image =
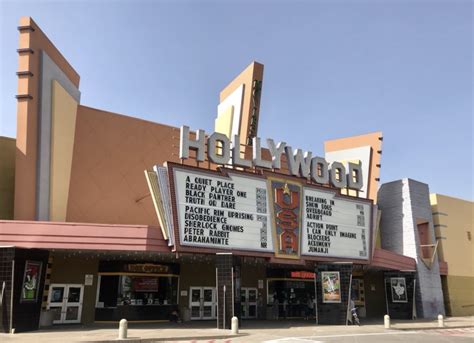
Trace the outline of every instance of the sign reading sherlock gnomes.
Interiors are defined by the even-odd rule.
[[[251,167],[280,169],[282,154],[286,154],[288,168],[293,177],[277,176],[270,172],[257,175],[251,173],[229,169],[214,171],[170,163],[165,167],[154,166],[158,181],[158,188],[161,214],[170,245],[211,249],[232,249],[270,253],[278,257],[299,259],[302,255],[335,258],[368,259],[371,210],[370,202],[353,197],[338,196],[337,188],[360,189],[362,177],[360,165],[351,164],[347,175],[343,164],[334,162],[330,169],[324,158],[312,157],[310,152],[302,153],[298,148],[293,155],[292,148],[283,143],[276,144],[271,140],[266,140],[273,160],[263,160],[259,139],[254,139],[253,160],[244,160],[234,148],[231,159],[229,139],[220,134],[213,134],[207,138],[207,150],[204,132],[199,131],[194,140],[189,137],[189,129],[183,127],[181,133],[180,158],[189,158],[189,151],[194,149],[196,161],[204,161],[204,153],[208,153],[208,160],[213,163],[247,168]],[[331,184],[333,188],[322,188],[307,184],[310,178],[314,183]]]
[[[262,251],[273,251],[269,228],[270,218],[268,205],[266,184],[265,180],[228,173],[228,177],[203,173],[180,170],[175,168],[174,175],[177,208],[178,212],[180,244],[186,246],[196,246],[210,248],[236,249]]]

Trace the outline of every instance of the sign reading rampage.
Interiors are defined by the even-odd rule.
[[[174,175],[178,213],[180,245],[197,246],[209,248],[229,248],[245,250],[268,251],[273,251],[271,233],[268,228],[270,221],[265,180],[249,177],[243,177],[231,173],[229,177],[217,176],[210,176],[210,174],[190,172],[175,169]]]
[[[180,245],[206,248],[233,249],[267,252],[275,252],[277,256],[287,255],[294,258],[300,255],[365,259],[369,258],[369,229],[371,213],[371,205],[366,201],[335,196],[334,191],[315,188],[288,182],[283,179],[265,179],[229,172],[227,177],[214,172],[202,172],[174,166],[173,171]]]

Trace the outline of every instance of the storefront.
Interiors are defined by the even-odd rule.
[[[314,271],[291,270],[275,268],[277,269],[267,269],[267,292],[268,296],[267,303],[267,319],[292,318],[307,318],[308,302],[313,303],[316,296],[316,290],[315,275]],[[314,315],[314,304],[310,306],[313,308],[313,317]]]
[[[27,68],[19,73],[18,122],[28,124],[19,126],[15,154],[14,217],[1,221],[0,244],[9,248],[0,248],[0,283],[6,284],[0,321],[5,332],[35,330],[51,316],[54,324],[130,321],[167,321],[178,316],[183,320],[213,320],[218,328],[228,328],[233,315],[243,320],[280,320],[311,317],[321,324],[345,324],[351,296],[365,317],[376,316],[391,311],[405,318],[412,318],[416,284],[414,274],[400,271],[416,270],[415,260],[381,248],[378,209],[376,203],[382,137],[380,133],[368,134],[346,142],[329,141],[324,157],[313,155],[311,151],[294,148],[288,143],[259,138],[257,134],[263,65],[254,62],[222,91],[214,133],[173,127],[95,109],[80,104],[79,76],[31,18],[22,18],[19,29],[22,47],[18,50],[20,65]]]
[[[95,314],[95,321],[117,321],[123,318],[136,321],[159,320],[169,320],[173,311],[178,310],[179,293],[179,265],[166,265],[147,263],[108,262],[108,261],[99,263],[97,299]]]

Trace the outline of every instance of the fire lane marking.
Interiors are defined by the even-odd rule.
[[[394,335],[413,334],[417,334],[417,331],[405,331],[403,332],[389,332],[371,333],[349,334],[328,335],[320,336],[314,336],[292,337],[286,337],[278,339],[270,340],[262,342],[265,343],[281,343],[286,341],[295,340],[300,340],[309,341],[315,343],[319,342],[313,339],[335,338],[346,337],[363,336],[367,336],[390,335]]]

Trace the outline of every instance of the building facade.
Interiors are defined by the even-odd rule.
[[[438,248],[438,256],[440,261],[449,261],[449,269],[446,275],[441,277],[445,302],[446,311],[448,315],[457,316],[474,315],[474,269],[472,261],[474,261],[474,244],[472,239],[472,235],[474,219],[474,203],[470,201],[455,198],[439,194],[430,194],[430,199],[434,226],[436,237],[439,243]]]
[[[36,330],[42,324],[115,322],[123,318],[133,321],[167,321],[178,316],[185,320],[214,320],[218,328],[228,328],[233,314],[244,320],[260,319],[279,320],[311,316],[319,324],[346,324],[350,298],[354,301],[362,317],[381,317],[387,313],[394,318],[432,317],[444,312],[441,274],[448,270],[446,263],[436,258],[434,227],[427,187],[412,181],[383,185],[378,195],[383,137],[380,132],[325,142],[325,157],[318,157],[283,142],[263,141],[257,136],[263,80],[263,65],[254,61],[220,93],[214,133],[168,126],[82,105],[78,74],[30,17],[20,18],[17,122],[17,138],[2,144],[2,154],[11,156],[2,165],[1,190],[7,203],[0,222],[0,282],[2,286],[0,320],[2,331]],[[413,200],[409,206],[399,201],[399,197]]]

